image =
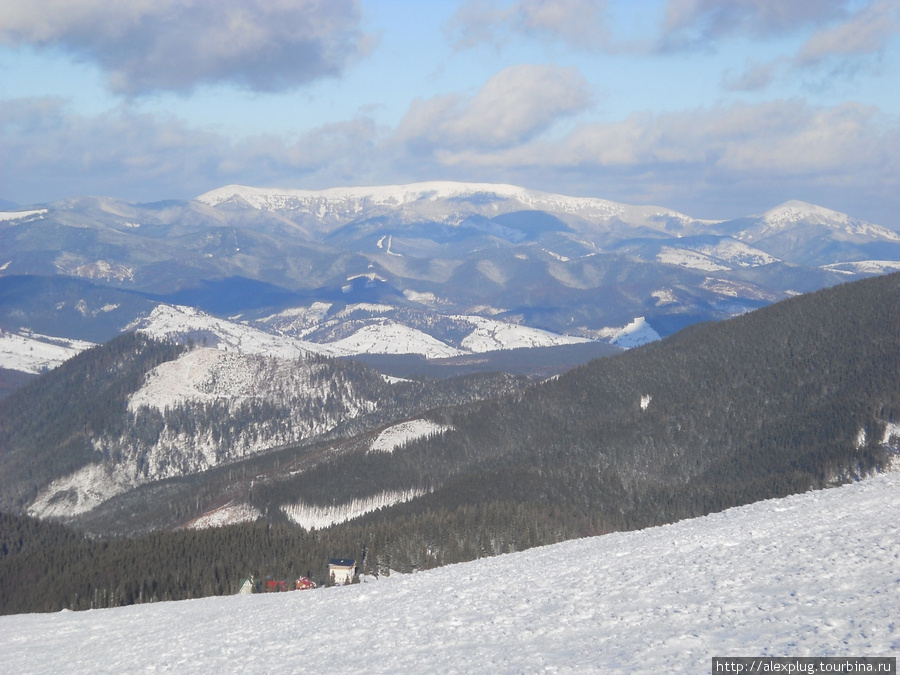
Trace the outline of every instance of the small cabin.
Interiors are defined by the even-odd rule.
[[[312,580],[305,576],[302,576],[296,580],[295,585],[295,590],[302,590],[315,589],[317,586]]]
[[[342,585],[351,583],[356,572],[356,562],[352,559],[331,559],[328,568],[328,577],[333,578],[335,584]]]

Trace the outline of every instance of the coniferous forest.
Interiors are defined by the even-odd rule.
[[[239,581],[248,575],[289,580],[307,573],[324,584],[330,557],[355,558],[364,574],[408,572],[583,536],[656,525],[760,500],[833,485],[887,469],[900,450],[900,273],[807,294],[721,323],[692,326],[662,341],[592,362],[546,382],[489,388],[486,400],[429,406],[425,416],[448,431],[410,441],[389,453],[367,451],[382,419],[367,427],[360,421],[347,435],[298,445],[199,474],[153,484],[114,499],[64,526],[11,514],[3,515],[0,602],[3,613],[78,609],[236,592]],[[25,467],[55,460],[60,448],[78,448],[77,439],[114,420],[83,421],[65,409],[55,414],[71,424],[72,445],[52,439],[53,457],[40,449],[42,441],[20,442],[35,462],[11,462],[11,438],[35,438],[12,428],[10,410],[23,414],[21,400],[14,394],[0,405],[5,492],[35,490]],[[334,506],[386,491],[417,489],[423,496],[325,529],[306,531],[290,521],[283,507],[297,502]],[[257,522],[203,530],[176,528],[226,500],[249,504],[262,514]],[[174,346],[152,345],[144,358],[152,360]],[[124,342],[118,364],[135,359]]]

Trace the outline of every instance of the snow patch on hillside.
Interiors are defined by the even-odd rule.
[[[373,442],[369,448],[369,452],[385,452],[390,453],[405,443],[418,439],[443,433],[452,428],[424,419],[418,419],[400,423],[384,429]]]
[[[446,358],[461,355],[460,351],[423,332],[392,321],[387,318],[376,324],[365,326],[348,337],[325,345],[334,351],[346,354],[420,354],[428,358]]]
[[[248,504],[231,502],[227,504],[201,516],[193,520],[184,527],[188,529],[204,529],[256,521],[263,513]]]
[[[763,502],[657,528],[583,539],[408,575],[393,575],[375,582],[300,593],[263,594],[147,604],[103,610],[0,616],[0,649],[7,672],[72,673],[170,671],[185,673],[234,672],[654,672],[708,673],[713,655],[826,656],[894,655],[900,651],[897,629],[897,518],[900,513],[900,474],[888,474],[850,485]],[[282,649],[244,648],[262,644],[290,646]],[[348,636],[365,636],[348,649]]]
[[[588,338],[565,336],[535,328],[502,322],[483,317],[467,315],[452,316],[451,318],[462,321],[467,321],[475,326],[474,330],[461,341],[461,346],[470,352],[477,353],[499,350],[566,345],[590,342]]]
[[[47,213],[48,209],[38,209],[36,210],[10,212],[0,212],[0,222],[8,222],[42,214]]]
[[[849,275],[879,275],[893,272],[900,271],[900,261],[867,260],[863,261],[836,263],[822,266],[822,269]]]
[[[307,334],[317,329],[325,320],[332,307],[332,303],[324,302],[314,302],[308,307],[289,308],[255,321],[255,323],[280,334],[302,338]]]
[[[411,489],[399,491],[388,491],[367,497],[352,500],[348,503],[325,506],[307,504],[303,502],[282,506],[282,510],[290,520],[307,530],[324,528],[354,519],[371,512],[415,499],[428,493],[423,489]]]
[[[664,264],[674,265],[687,268],[708,271],[717,271],[730,269],[729,267],[719,264],[707,255],[692,250],[669,247],[662,247],[659,253],[656,257],[658,261]]]
[[[72,516],[89,511],[105,501],[134,487],[137,483],[121,473],[112,471],[100,464],[90,464],[70,475],[56,480],[42,490],[28,509],[28,514],[38,518],[60,518]]]
[[[54,337],[27,332],[19,334],[0,329],[0,368],[36,374],[52,369],[84,350],[94,346],[92,342]]]
[[[660,335],[651,326],[644,317],[636,317],[633,321],[622,328],[616,329],[607,329],[611,343],[624,349],[629,349],[653,342],[661,339]]]
[[[154,308],[149,316],[129,326],[126,330],[137,330],[158,339],[185,342],[189,340],[202,344],[205,340],[209,346],[222,350],[244,354],[261,354],[283,358],[297,358],[313,353],[338,355],[330,347],[281,335],[275,335],[253,327],[217,318],[189,306],[173,306],[161,304]]]

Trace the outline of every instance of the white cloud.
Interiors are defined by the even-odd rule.
[[[452,95],[414,101],[398,128],[395,139],[422,149],[433,147],[446,148],[470,147],[487,148],[507,147],[521,143],[545,131],[561,118],[583,111],[591,104],[586,83],[577,70],[555,66],[535,65],[520,65],[507,68],[491,78],[473,98]]]
[[[813,65],[833,56],[843,57],[870,54],[882,51],[890,39],[900,34],[900,6],[893,0],[881,0],[865,7],[846,21],[836,26],[818,31],[804,45],[797,57],[797,64],[802,65]]]
[[[542,133],[556,118],[584,105],[579,86],[561,86],[558,96],[545,96],[545,108],[523,93],[519,111],[491,111],[489,103],[504,93],[503,79],[469,98],[445,97],[413,104],[400,126],[392,132],[364,117],[322,126],[290,141],[277,135],[250,137],[235,143],[219,135],[194,129],[182,121],[135,114],[126,105],[96,118],[74,115],[59,100],[0,101],[0,135],[4,196],[25,204],[81,194],[107,194],[137,200],[186,198],[228,183],[309,188],[442,179],[516,183],[545,190],[602,197],[632,203],[653,203],[705,217],[734,217],[760,211],[792,198],[816,202],[896,229],[900,189],[900,125],[877,109],[852,103],[820,108],[795,100],[703,108],[664,114],[637,113],[614,122],[583,122],[552,139]],[[53,190],[54,194],[37,199],[28,197],[28,192]],[[510,84],[520,79],[508,74]]]
[[[202,84],[230,83],[256,91],[275,91],[295,87],[322,77],[336,75],[369,48],[369,39],[360,32],[358,0],[219,0],[130,0],[126,2],[106,2],[102,0],[7,0],[0,5],[0,44],[62,49],[83,60],[96,63],[108,76],[109,84],[114,92],[132,95],[164,90],[187,92]]]
[[[843,14],[847,0],[668,0],[661,44],[668,48],[678,48],[702,45],[733,34],[768,36],[791,32],[805,25],[820,25]]]

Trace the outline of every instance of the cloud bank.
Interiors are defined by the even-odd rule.
[[[706,107],[674,113],[636,113],[616,122],[585,121],[557,126],[590,103],[577,70],[527,66],[500,72],[471,97],[442,96],[414,101],[396,129],[382,128],[366,117],[325,125],[292,139],[272,135],[251,137],[237,141],[189,127],[182,121],[135,113],[125,106],[93,118],[71,113],[62,100],[44,99],[0,103],[0,144],[4,149],[3,183],[13,194],[38,180],[70,195],[97,194],[127,195],[132,199],[188,198],[228,183],[298,187],[395,183],[432,179],[476,180],[517,183],[541,189],[677,208],[701,217],[734,217],[770,207],[789,198],[806,199],[899,229],[896,195],[900,193],[900,125],[874,108],[850,102],[828,107],[812,106],[798,99]],[[553,96],[540,96],[548,81],[554,81]],[[511,98],[515,105],[493,107],[498,98]],[[531,88],[524,81],[542,83]]]
[[[158,91],[188,92],[201,85],[226,83],[255,91],[278,91],[293,88],[323,77],[337,75],[369,49],[370,39],[359,30],[360,12],[357,0],[199,0],[130,0],[126,2],[108,2],[101,0],[5,0],[0,6],[0,44],[33,46],[39,49],[58,49],[72,53],[76,58],[97,64],[107,75],[109,86],[116,93],[132,96]]]

